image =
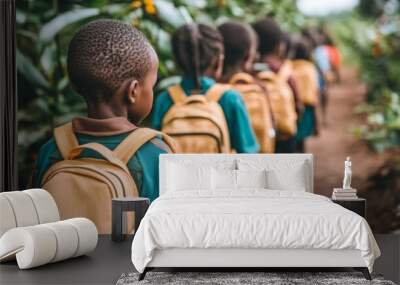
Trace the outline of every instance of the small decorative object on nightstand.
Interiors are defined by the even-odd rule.
[[[352,200],[346,199],[343,200],[339,199],[332,199],[333,202],[340,205],[345,208],[354,212],[365,218],[366,216],[366,200],[362,198],[357,198],[355,199],[350,199]]]
[[[345,163],[343,183],[343,188],[334,188],[332,195],[332,201],[340,205],[345,208],[354,212],[365,218],[366,216],[366,200],[361,198],[357,198],[357,190],[351,187],[352,169],[352,165],[351,158],[347,156]]]
[[[118,198],[112,199],[112,241],[121,241],[125,239],[124,230],[126,228],[124,216],[124,212],[132,211],[135,212],[135,228],[137,229],[148,208],[150,204],[150,200],[148,198],[136,197],[126,197],[122,198]]]
[[[345,162],[344,165],[345,165],[343,183],[343,188],[334,188],[333,194],[332,195],[332,199],[335,200],[352,200],[357,199],[357,190],[351,187],[352,169],[352,163],[350,157],[347,157]]]

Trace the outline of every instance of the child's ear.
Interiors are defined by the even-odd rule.
[[[214,68],[214,78],[218,80],[222,74],[224,61],[224,54],[222,53],[215,59]]]
[[[134,104],[136,101],[139,94],[139,84],[138,80],[134,79],[133,79],[128,86],[127,91],[126,97],[127,101],[131,104]]]
[[[251,69],[253,62],[254,59],[252,57],[250,50],[249,50],[243,60],[243,66],[245,71],[249,71]]]
[[[284,58],[285,56],[285,52],[286,46],[284,42],[281,42],[276,48],[276,53],[279,57]]]
[[[249,63],[249,62],[254,60],[255,55],[253,55],[251,50],[249,49],[246,54],[244,58],[244,61],[246,64]]]

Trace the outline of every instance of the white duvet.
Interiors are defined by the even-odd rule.
[[[297,249],[359,249],[367,267],[372,271],[374,260],[381,254],[367,222],[360,216],[334,203],[327,198],[319,195],[297,191],[286,191],[249,189],[231,192],[220,191],[216,194],[196,191],[188,191],[167,193],[154,201],[142,221],[133,240],[132,249],[132,261],[136,269],[141,273],[152,258],[155,249],[176,248],[271,248],[278,249],[282,248]]]

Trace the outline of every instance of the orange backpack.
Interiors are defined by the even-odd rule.
[[[174,103],[165,116],[162,123],[162,131],[175,139],[182,153],[227,153],[231,152],[229,133],[224,113],[218,102],[225,91],[229,89],[229,85],[218,84],[214,84],[205,95],[186,95],[180,85],[175,85],[169,88],[168,91]]]
[[[316,106],[318,102],[318,79],[317,70],[313,63],[305,60],[292,60],[293,72],[293,77],[296,82],[299,92],[300,97],[302,101],[305,105],[312,106]]]
[[[113,151],[98,143],[88,143],[80,146],[73,130],[71,122],[55,129],[54,134],[55,141],[63,159],[51,166],[45,174],[41,183],[43,189],[47,190],[55,199],[62,220],[77,217],[85,217],[94,222],[100,234],[111,234],[111,198],[130,197],[135,197],[139,195],[137,187],[129,170],[126,165],[130,159],[143,144],[160,135],[173,152],[175,148],[174,143],[169,137],[151,129],[141,128],[135,130],[124,139]],[[101,155],[102,159],[90,158],[79,158],[80,153],[87,148]],[[128,223],[127,232],[133,232],[133,213],[128,213],[127,218]]]
[[[278,73],[275,73],[271,71],[263,71],[258,73],[257,76],[265,85],[267,89],[271,104],[272,110],[275,120],[277,129],[279,136],[292,136],[296,134],[297,130],[297,115],[295,105],[295,101],[293,93],[287,81],[292,72],[292,67],[290,62],[286,61],[281,67]]]
[[[260,148],[260,153],[274,153],[275,147],[275,133],[272,114],[271,107],[266,91],[260,85],[256,83],[253,77],[247,73],[238,73],[231,77],[230,82],[233,88],[240,92],[242,96],[249,114],[252,126],[257,138]]]

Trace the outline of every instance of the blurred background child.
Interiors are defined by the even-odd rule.
[[[296,82],[301,100],[304,106],[304,111],[300,117],[296,136],[297,146],[297,152],[305,152],[305,147],[304,143],[305,139],[318,133],[317,121],[317,111],[319,99],[318,72],[312,61],[312,55],[311,57],[312,49],[308,41],[303,38],[300,38],[295,42],[293,50],[293,58],[292,62],[293,66],[293,77]]]
[[[221,82],[226,82],[232,85],[234,89],[239,91],[244,100],[250,116],[253,129],[257,137],[258,142],[260,146],[260,152],[265,153],[273,153],[275,146],[275,132],[271,107],[266,88],[255,78],[251,74],[257,53],[257,37],[255,33],[249,25],[237,22],[227,22],[217,27],[223,36],[225,53],[223,74],[221,78]]]
[[[277,120],[277,127],[276,152],[279,153],[294,153],[296,150],[295,127],[292,126],[292,130],[289,132],[280,127],[280,121],[291,120],[290,124],[296,124],[295,118],[287,118],[287,114],[281,116],[281,110],[288,109],[293,109],[289,112],[295,114],[290,116],[298,117],[301,115],[303,107],[299,95],[296,84],[292,76],[291,65],[288,61],[285,61],[284,57],[285,49],[283,32],[277,23],[272,18],[266,17],[256,22],[252,25],[258,36],[258,42],[259,61],[269,70],[281,77],[287,86],[282,86],[282,80],[278,80],[279,86],[273,86],[280,90],[276,92],[282,92],[282,89],[290,90],[288,94],[278,96],[291,97],[291,99],[277,106],[273,104],[274,115]],[[293,106],[282,106],[282,104],[289,104]],[[293,100],[293,104],[289,102]],[[257,71],[261,71],[259,68]],[[270,92],[273,90],[267,90]]]

